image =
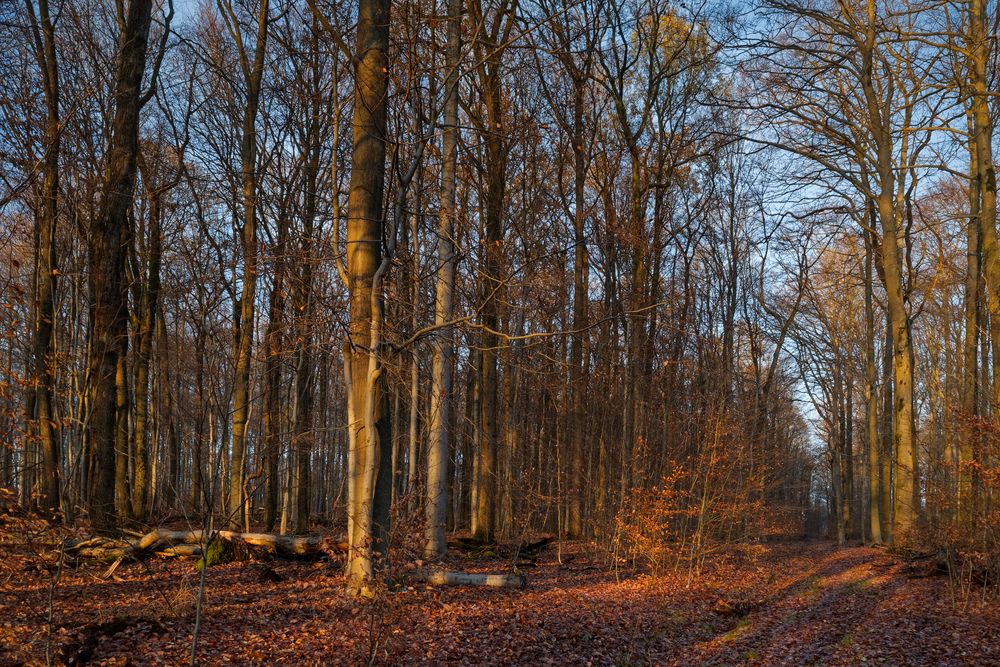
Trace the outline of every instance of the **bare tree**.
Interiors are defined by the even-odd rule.
[[[32,49],[42,78],[46,112],[42,174],[44,181],[41,208],[37,223],[35,318],[33,337],[33,377],[27,402],[28,415],[37,434],[43,463],[40,489],[39,506],[51,513],[60,508],[60,438],[54,406],[55,359],[53,353],[55,319],[54,304],[58,276],[56,236],[59,200],[61,128],[59,66],[56,46],[55,27],[47,0],[38,0],[37,17],[34,1],[26,0]]]
[[[129,217],[135,187],[140,111],[156,89],[142,90],[151,20],[151,0],[132,0],[126,8],[119,4],[119,49],[112,86],[114,110],[102,194],[90,244],[91,336],[89,359],[91,386],[90,440],[96,456],[96,475],[91,501],[91,516],[96,528],[109,529],[116,524],[115,497],[116,458],[121,418],[117,409],[120,401],[117,377],[122,375],[127,342],[128,309],[125,276],[125,252],[131,232]],[[162,47],[154,65],[153,85],[162,53]],[[127,511],[123,505],[118,511]]]

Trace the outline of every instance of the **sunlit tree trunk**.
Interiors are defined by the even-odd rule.
[[[115,467],[115,501],[119,519],[133,519],[130,491],[130,460],[131,456],[129,424],[130,408],[130,390],[128,382],[127,354],[128,348],[128,338],[127,333],[121,337],[116,369]]]
[[[893,347],[891,330],[887,325],[884,339],[882,361],[882,390],[881,397],[883,401],[880,464],[881,470],[880,477],[883,490],[880,499],[883,539],[888,543],[891,539],[893,520],[893,507],[892,503],[894,466],[893,452],[894,432],[894,422],[893,406],[894,400],[893,369]]]
[[[854,409],[853,400],[854,384],[852,375],[853,363],[851,348],[848,346],[845,365],[845,383],[846,387],[843,411],[844,416],[843,445],[845,468],[845,490],[844,495],[846,499],[844,520],[845,524],[845,532],[849,538],[854,534],[855,516],[861,514],[855,512],[856,490],[855,485],[854,426]]]
[[[452,319],[455,275],[454,219],[456,206],[456,172],[458,129],[458,86],[461,51],[462,0],[449,0],[446,61],[445,94],[442,146],[442,165],[440,207],[438,221],[437,260],[439,265],[435,301],[435,325],[441,327]],[[452,364],[454,344],[448,331],[439,331],[432,343],[432,359],[425,515],[425,556],[430,559],[443,558],[447,549],[445,537],[448,493],[449,430],[452,405]]]
[[[191,507],[197,512],[206,506],[206,490],[204,470],[204,457],[206,449],[212,447],[209,398],[205,386],[205,352],[199,343],[204,344],[205,336],[199,331],[195,339],[196,345],[196,363],[194,395],[198,406],[195,430],[192,445],[191,478]]]
[[[972,499],[972,477],[968,463],[974,460],[974,444],[977,437],[977,429],[974,422],[979,415],[979,328],[981,317],[980,299],[982,292],[982,284],[980,260],[980,198],[976,142],[974,137],[969,143],[970,160],[969,205],[969,218],[966,224],[967,259],[964,286],[964,322],[963,359],[964,374],[962,384],[962,418],[968,425],[961,433],[955,478],[956,482],[958,518],[963,521],[970,518]]]
[[[177,409],[179,391],[172,381],[172,369],[164,319],[162,312],[158,320],[158,348],[159,364],[162,374],[160,382],[164,402],[163,417],[167,424],[168,449],[167,454],[165,479],[161,483],[162,492],[160,505],[163,509],[169,511],[177,508],[176,503],[179,497],[182,441],[180,419]],[[196,474],[192,468],[192,484]]]
[[[877,363],[875,345],[875,313],[873,301],[873,248],[870,234],[865,233],[865,364],[865,404],[869,500],[868,507],[870,538],[872,542],[878,544],[883,541],[882,531],[881,498],[884,491],[880,476],[880,463],[878,429]]]
[[[913,408],[912,346],[910,324],[902,293],[901,263],[899,258],[898,231],[892,206],[885,203],[886,197],[882,196],[879,201],[880,217],[882,221],[882,251],[889,319],[889,325],[892,331],[893,375],[893,448],[895,460],[893,483],[893,524],[892,539],[902,539],[913,526],[917,510],[916,488],[914,483],[915,469],[915,430]],[[883,178],[891,182],[892,178],[887,172],[893,167],[886,165]]]
[[[893,447],[895,462],[892,539],[904,538],[914,524],[918,508],[915,480],[916,471],[915,430],[913,392],[913,352],[910,321],[904,297],[901,222],[901,215],[895,193],[897,176],[894,163],[890,114],[873,82],[874,55],[876,39],[875,0],[867,0],[868,22],[863,42],[861,84],[868,111],[867,121],[875,147],[877,188],[876,209],[881,230],[881,276],[885,286],[888,320],[893,346]]]
[[[993,153],[993,119],[990,108],[991,93],[988,82],[990,59],[996,39],[995,33],[987,18],[987,3],[982,0],[969,0],[969,82],[972,95],[971,103],[973,142],[972,158],[975,162],[973,192],[979,195],[978,212],[974,202],[972,212],[977,214],[982,266],[985,282],[993,346],[993,420],[1000,420],[1000,360],[997,355],[1000,324],[1000,246],[996,225],[996,174]],[[974,512],[974,481],[969,473],[972,469],[965,465],[966,472],[960,479],[960,493],[959,504]],[[975,459],[975,452],[971,442],[966,445],[961,464],[971,464]]]
[[[378,350],[372,349],[372,332],[379,333],[379,307],[382,297],[374,290],[376,273],[381,264],[384,221],[383,201],[386,148],[385,138],[387,101],[390,0],[360,0],[358,13],[355,73],[352,166],[348,206],[347,251],[347,275],[350,304],[349,342],[345,347],[351,453],[349,468],[351,495],[348,511],[351,530],[349,535],[350,551],[347,564],[348,590],[356,595],[369,592],[373,573],[372,548],[384,551],[389,518],[387,492],[391,495],[391,480],[381,473],[391,464],[391,440],[388,398],[381,369],[377,365]]]

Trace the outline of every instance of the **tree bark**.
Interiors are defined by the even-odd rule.
[[[130,403],[130,394],[128,382],[127,355],[127,345],[128,337],[127,333],[121,337],[116,369],[115,464],[115,500],[119,519],[133,519],[130,490],[131,446],[129,427]]]
[[[914,481],[915,469],[915,436],[913,404],[912,344],[909,318],[904,302],[902,288],[901,265],[898,254],[898,231],[891,205],[885,205],[885,197],[880,197],[879,205],[883,231],[882,250],[889,317],[889,325],[892,331],[893,355],[893,445],[895,457],[892,540],[903,539],[914,523],[918,506]]]
[[[873,250],[871,236],[865,232],[865,327],[865,372],[866,428],[868,463],[869,513],[870,538],[873,543],[880,544],[883,539],[882,535],[881,496],[884,491],[880,480],[878,428],[877,361],[875,355],[875,314],[873,300]]]
[[[501,343],[499,335],[499,305],[504,282],[501,276],[503,269],[503,218],[506,195],[508,151],[504,126],[504,103],[502,85],[502,58],[512,26],[516,2],[504,2],[497,10],[492,24],[477,40],[482,100],[485,111],[481,129],[485,145],[485,221],[483,233],[483,269],[480,284],[480,321],[483,327],[480,338],[479,391],[479,436],[476,472],[477,502],[472,515],[472,532],[478,539],[493,540],[496,530],[498,409],[497,392],[499,376],[497,351]],[[479,1],[474,4],[476,21],[481,22],[485,15]]]
[[[167,422],[168,444],[165,479],[161,484],[163,489],[160,506],[167,511],[175,509],[180,485],[179,474],[181,458],[181,437],[178,425],[177,402],[176,395],[180,393],[175,387],[172,380],[164,316],[161,314],[158,320],[158,347],[159,365],[162,371],[161,388],[164,401],[164,418]],[[191,474],[192,483],[196,476],[194,469]],[[199,438],[196,433],[195,441]]]
[[[277,517],[279,481],[278,476],[278,466],[280,455],[281,394],[283,339],[282,331],[285,308],[285,284],[288,219],[285,211],[280,211],[278,220],[277,243],[275,249],[275,273],[269,298],[268,319],[265,337],[267,348],[264,373],[266,388],[266,402],[263,418],[264,442],[264,519],[265,530],[272,531]]]
[[[569,378],[571,398],[571,430],[569,496],[567,523],[567,534],[572,537],[584,536],[583,509],[584,482],[583,475],[584,440],[587,417],[584,406],[586,387],[584,380],[586,373],[587,312],[589,301],[589,258],[585,234],[585,182],[586,174],[583,130],[584,94],[585,81],[578,72],[573,81],[574,97],[573,130],[574,178],[574,268],[573,331],[570,348],[570,369]]]
[[[163,191],[155,183],[151,168],[144,170],[140,162],[149,200],[148,263],[146,283],[142,292],[137,335],[138,340],[135,364],[135,417],[132,448],[134,467],[134,477],[132,491],[132,508],[134,516],[140,520],[144,520],[149,510],[149,449],[147,445],[147,421],[149,398],[150,373],[153,343],[157,330],[157,316],[159,308],[160,275],[162,252],[162,240],[161,223]]]
[[[199,546],[214,538],[230,542],[242,542],[252,546],[268,549],[280,556],[288,557],[317,555],[325,552],[344,553],[347,549],[346,541],[330,540],[318,535],[289,536],[264,533],[235,532],[226,530],[214,531],[193,530],[189,531],[176,531],[165,529],[156,529],[135,540],[111,540],[98,537],[67,544],[67,552],[79,557],[108,559],[117,558],[135,558],[154,553],[185,556],[201,555],[199,550],[178,548],[184,546]]]
[[[443,327],[452,318],[455,275],[454,219],[456,206],[456,174],[458,127],[458,86],[461,51],[462,0],[449,0],[444,113],[444,128],[442,142],[442,178],[437,246],[438,271],[435,304],[435,326]],[[447,548],[445,539],[448,491],[449,428],[452,403],[452,364],[454,344],[448,331],[440,331],[432,343],[432,374],[431,378],[426,503],[425,554],[428,559],[438,559],[445,555]]]
[[[310,101],[310,113],[304,142],[307,155],[305,162],[302,245],[301,250],[302,266],[293,299],[295,324],[297,339],[295,393],[296,410],[293,431],[293,448],[295,463],[296,492],[295,533],[306,532],[310,517],[310,459],[314,442],[312,423],[313,393],[315,365],[312,348],[314,301],[313,297],[314,227],[317,205],[317,192],[319,173],[321,120],[320,69],[317,62],[319,46],[314,31],[309,53],[314,79],[311,84],[314,92]]]
[[[481,586],[499,588],[511,588],[524,589],[527,585],[527,578],[522,574],[471,574],[462,572],[434,571],[423,576],[422,580],[431,585],[450,585]]]
[[[258,11],[256,40],[252,64],[248,61],[239,33],[235,32],[238,50],[246,86],[246,101],[243,115],[240,154],[242,177],[242,195],[243,213],[241,239],[244,258],[243,281],[234,344],[235,367],[233,385],[232,442],[232,454],[229,472],[228,500],[229,524],[235,528],[245,524],[246,503],[243,481],[244,477],[247,431],[250,409],[250,371],[254,328],[257,274],[257,158],[256,124],[269,23],[269,0],[262,0]],[[227,5],[229,15],[227,20],[232,27],[239,24],[231,6]]]
[[[37,433],[42,462],[38,503],[41,510],[54,514],[60,507],[60,445],[59,428],[54,415],[55,361],[53,353],[53,335],[55,324],[54,300],[57,287],[57,241],[58,201],[60,182],[59,162],[61,146],[59,69],[55,41],[55,32],[47,0],[38,0],[37,18],[32,0],[26,0],[34,54],[42,77],[46,112],[42,168],[43,184],[41,213],[37,219],[37,258],[35,282],[35,320],[32,349],[32,380],[27,403],[30,411],[28,433]]]
[[[961,431],[956,473],[957,517],[961,522],[971,517],[972,491],[972,479],[971,470],[966,464],[973,461],[977,431],[974,421],[979,417],[979,326],[981,318],[980,299],[982,292],[982,279],[980,257],[980,198],[976,141],[974,136],[970,144],[969,218],[966,225],[967,254],[967,268],[964,285],[964,338],[963,343],[962,418],[969,425]],[[970,113],[970,125],[974,126]]]
[[[987,304],[993,337],[994,353],[992,361],[993,378],[992,397],[994,422],[1000,422],[1000,360],[996,354],[998,342],[997,332],[1000,327],[1000,245],[996,225],[996,174],[993,153],[993,119],[990,112],[990,92],[988,84],[989,59],[992,52],[991,42],[997,40],[988,23],[986,3],[982,0],[969,0],[969,42],[967,46],[970,54],[969,81],[972,94],[971,107],[975,167],[972,191],[979,195],[978,210],[973,203],[973,212],[977,213],[982,265],[987,291]],[[972,469],[965,465],[966,474],[960,478],[960,506],[964,504],[969,511],[974,511],[975,481],[969,473]],[[971,442],[964,447],[962,464],[972,464],[975,459],[975,452]]]
[[[113,528],[116,522],[114,488],[117,414],[116,375],[120,357],[127,344],[127,317],[124,252],[129,232],[129,212],[134,194],[141,91],[151,18],[151,0],[131,0],[122,24],[113,87],[114,110],[103,191],[91,238],[90,256],[91,318],[92,333],[89,357],[89,371],[92,384],[90,424],[90,442],[95,452],[96,466],[95,484],[91,498],[91,519],[98,531]]]
[[[349,340],[345,352],[350,430],[352,435],[350,472],[352,492],[349,509],[350,547],[347,568],[349,593],[368,594],[373,573],[372,548],[384,550],[389,517],[386,490],[391,493],[391,480],[380,474],[391,462],[391,436],[387,394],[381,372],[376,363],[378,351],[372,348],[372,330],[382,296],[373,289],[377,270],[381,265],[384,222],[383,206],[390,8],[390,0],[360,0],[358,12],[355,75],[352,166],[348,207],[347,252],[347,274],[350,304]]]
[[[913,395],[913,355],[910,320],[904,295],[901,227],[902,212],[896,197],[896,178],[889,111],[876,90],[872,77],[876,39],[875,5],[869,0],[867,4],[868,20],[862,48],[863,67],[860,82],[868,109],[867,120],[875,147],[877,190],[875,205],[881,230],[881,276],[885,286],[889,326],[893,347],[893,448],[895,460],[892,540],[903,539],[914,524],[918,507],[916,491],[915,431]]]

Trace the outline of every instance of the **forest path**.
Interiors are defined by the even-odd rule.
[[[746,615],[736,619],[728,630],[696,644],[668,661],[672,664],[849,665],[1000,665],[1000,615],[996,604],[988,605],[957,601],[946,577],[925,577],[880,550],[865,547],[837,548],[828,543],[804,547],[800,554],[787,553],[780,561],[765,560],[784,572]]]
[[[955,601],[947,577],[914,578],[910,567],[882,550],[863,547],[838,548],[829,542],[794,542],[728,548],[708,558],[701,577],[689,585],[684,573],[651,577],[642,573],[610,570],[594,548],[580,543],[563,544],[561,560],[553,547],[544,552],[537,567],[527,570],[530,584],[526,591],[413,586],[366,603],[344,596],[344,578],[337,563],[276,562],[267,567],[257,564],[234,563],[209,569],[198,654],[200,665],[243,664],[331,665],[382,664],[531,665],[1000,665],[1000,603],[982,601],[978,592],[967,601]],[[53,592],[54,645],[68,645],[85,625],[129,619],[128,627],[103,636],[94,644],[94,664],[187,664],[190,653],[195,576],[191,561],[154,560],[122,566],[110,581],[99,578],[106,565],[66,569]],[[0,558],[0,665],[44,663],[50,574],[27,566],[24,556]],[[505,562],[454,558],[449,566],[474,571],[503,571]]]

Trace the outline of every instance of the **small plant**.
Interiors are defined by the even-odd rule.
[[[672,471],[659,486],[646,490],[637,490],[633,496],[633,504],[618,516],[619,533],[626,542],[627,551],[633,560],[641,560],[648,564],[654,577],[658,575],[666,564],[677,559],[684,551],[686,529],[689,520],[695,513],[689,491],[689,472],[683,465],[674,465]]]
[[[732,629],[722,636],[722,641],[727,642],[732,642],[737,640],[749,631],[752,624],[748,619],[740,619]]]
[[[180,580],[177,590],[170,600],[169,607],[170,613],[178,620],[185,620],[191,618],[195,612],[198,601],[197,594],[197,587],[193,585],[187,576],[183,576]],[[201,603],[204,605],[204,598]]]
[[[622,544],[615,546],[634,562],[646,563],[655,579],[667,566],[688,568],[688,583],[700,574],[706,556],[719,546],[740,543],[757,543],[766,535],[779,529],[789,518],[782,512],[772,512],[765,502],[765,470],[751,475],[746,473],[746,463],[752,455],[751,439],[745,429],[723,413],[706,419],[698,453],[682,461],[669,461],[666,466],[668,472],[656,487],[634,489],[617,517],[617,531]]]

